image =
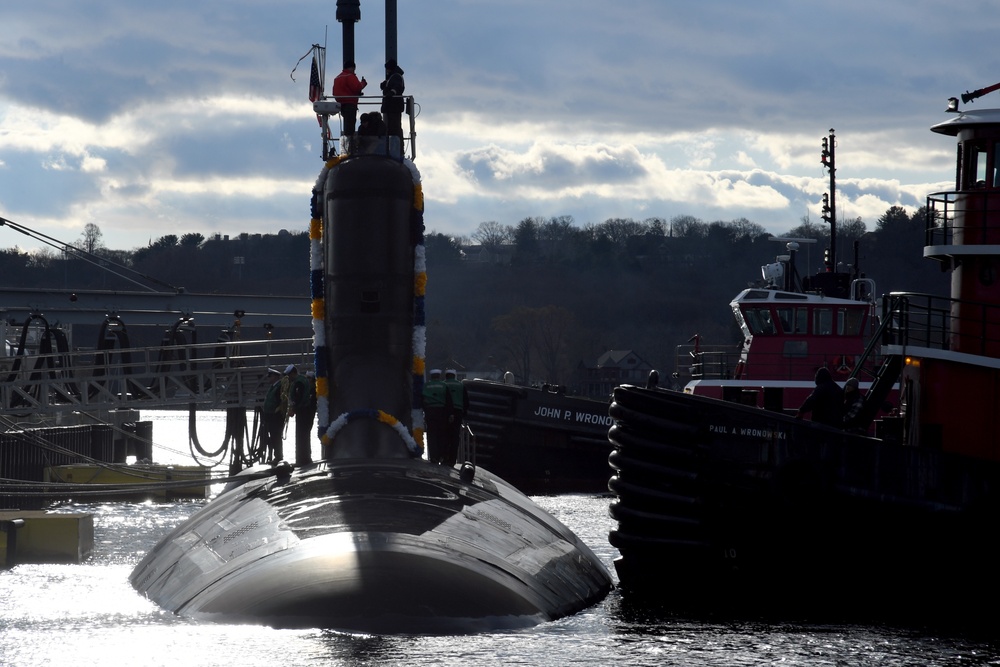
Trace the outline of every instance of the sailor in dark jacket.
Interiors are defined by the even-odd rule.
[[[449,434],[448,423],[451,407],[448,389],[442,378],[441,370],[435,369],[430,372],[430,378],[425,384],[423,390],[423,407],[426,425],[428,460],[433,463],[443,463],[448,449],[447,440]]]
[[[286,405],[283,401],[283,385],[284,375],[276,369],[268,369],[268,375],[272,382],[266,394],[261,411],[261,443],[265,452],[265,459],[270,462],[281,460],[283,456],[283,436],[282,432],[285,421]]]
[[[443,462],[447,465],[454,465],[457,461],[462,427],[467,413],[468,405],[468,394],[463,382],[457,378],[457,371],[453,369],[446,369],[445,374],[445,383],[449,396],[449,408],[447,446]]]
[[[843,422],[843,427],[849,431],[861,433],[865,432],[861,420],[861,415],[864,405],[864,398],[860,392],[858,379],[853,377],[846,381],[843,392],[844,407]]]
[[[399,136],[402,141],[403,134],[401,117],[404,110],[404,100],[402,96],[405,89],[405,85],[403,77],[403,71],[394,60],[390,60],[385,63],[386,79],[379,85],[383,92],[381,111],[385,121],[388,136]]]
[[[295,445],[296,465],[302,466],[312,463],[311,451],[312,441],[312,427],[316,409],[315,382],[314,377],[299,373],[296,367],[290,364],[288,373],[290,380],[288,395],[288,404],[287,421],[294,418],[295,428]]]
[[[833,379],[828,369],[824,367],[817,370],[815,377],[816,386],[812,393],[808,396],[796,413],[796,418],[801,418],[804,413],[812,413],[812,421],[840,428],[843,422],[843,391]]]

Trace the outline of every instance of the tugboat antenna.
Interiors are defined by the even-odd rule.
[[[822,212],[822,219],[830,224],[830,246],[828,251],[825,255],[825,261],[828,271],[836,272],[836,204],[835,195],[836,191],[835,180],[836,169],[835,164],[835,137],[834,130],[831,127],[829,137],[822,139],[821,163],[828,169],[830,182],[829,193],[823,196],[824,202]]]

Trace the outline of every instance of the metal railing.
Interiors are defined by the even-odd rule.
[[[196,406],[203,409],[222,409],[232,407],[255,408],[262,402],[268,383],[268,369],[284,370],[288,364],[297,365],[303,373],[313,366],[312,338],[257,340],[24,355],[0,359],[0,415],[48,415],[64,412],[133,408],[157,409]]]
[[[785,352],[768,352],[755,351],[749,361],[741,361],[741,346],[711,346],[701,345],[699,352],[693,353],[693,345],[678,345],[676,352],[674,377],[680,380],[729,380],[750,378],[773,380],[812,380],[818,366],[825,366],[845,377],[850,373],[873,374],[881,363],[881,357],[878,353],[867,355],[852,355],[836,354],[820,355],[810,354],[796,355]]]
[[[330,143],[336,141],[341,154],[360,155],[379,155],[398,158],[407,157],[413,161],[416,157],[416,140],[415,119],[419,112],[419,107],[411,94],[395,97],[404,105],[400,120],[401,134],[392,134],[381,111],[384,99],[381,95],[358,95],[356,126],[352,134],[345,134],[342,126],[336,134],[331,124],[343,124],[338,112],[329,113],[323,108],[324,103],[333,102],[336,98],[330,95],[322,98],[314,107],[319,115],[324,146],[323,153],[324,160],[333,156]],[[365,126],[362,116],[374,114],[376,120],[369,126]],[[338,119],[332,121],[331,116]]]
[[[467,424],[463,424],[460,433],[457,461],[460,465],[467,462],[476,465],[476,440],[475,435]]]
[[[930,194],[926,199],[925,246],[949,246],[956,242],[966,245],[995,244],[1000,242],[1000,190],[978,189],[962,191],[949,191]]]
[[[895,292],[885,297],[883,308],[883,318],[887,326],[883,338],[884,343],[906,346],[915,346],[942,350],[955,349],[957,337],[962,337],[961,349],[976,354],[994,356],[992,351],[1000,349],[1000,305],[918,293]],[[969,335],[963,332],[976,332]]]
[[[701,345],[696,349],[694,345],[684,344],[676,346],[675,355],[675,370],[674,377],[681,379],[731,379],[739,362],[740,356],[739,346],[707,345]]]

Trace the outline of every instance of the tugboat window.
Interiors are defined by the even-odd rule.
[[[838,311],[838,335],[855,336],[860,335],[864,320],[864,311],[857,308],[843,309]]]
[[[793,332],[793,309],[789,308],[778,308],[777,311],[778,318],[782,329],[782,333],[788,334]]]
[[[751,308],[746,311],[746,318],[752,334],[773,335],[776,331],[770,310],[766,308]]]
[[[794,334],[803,334],[807,333],[808,327],[808,309],[804,308],[797,308],[796,310]]]
[[[993,163],[991,171],[993,175],[993,180],[990,187],[1000,187],[1000,142],[994,145]]]
[[[823,308],[821,309],[815,309],[813,313],[813,335],[832,335],[833,331],[833,312],[829,309]]]
[[[987,184],[987,160],[989,155],[988,148],[981,142],[968,145],[967,156],[965,173],[967,178],[966,189],[976,189],[985,187]]]
[[[792,334],[804,334],[807,332],[808,320],[808,309],[804,308],[777,308],[777,316],[783,333],[787,335]]]

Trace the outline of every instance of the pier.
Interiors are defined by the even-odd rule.
[[[141,411],[177,409],[188,411],[193,425],[197,411],[227,411],[227,426],[233,435],[213,459],[231,452],[230,473],[260,461],[261,455],[246,424],[246,413],[259,409],[274,378],[268,371],[283,371],[290,363],[306,373],[314,364],[310,298],[239,295],[191,294],[181,290],[161,292],[80,291],[32,289],[0,289],[0,446],[0,508],[37,509],[54,498],[78,495],[89,497],[102,492],[112,495],[147,491],[153,498],[180,493],[173,469],[146,469],[137,477],[129,466],[127,484],[120,479],[129,455],[144,462],[152,458],[152,423],[141,421]],[[195,484],[204,489],[213,481],[206,468]],[[69,476],[80,466],[85,466],[91,474]]]
[[[311,321],[309,298],[190,294],[182,292],[79,292],[22,289],[0,291],[0,331],[5,341],[0,357],[0,414],[5,424],[28,417],[62,424],[67,415],[80,412],[99,415],[111,410],[189,408],[213,410],[259,407],[266,390],[268,368],[283,369],[290,364],[311,370],[313,362]]]

